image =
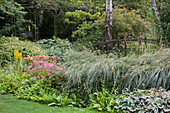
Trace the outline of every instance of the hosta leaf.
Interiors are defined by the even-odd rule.
[[[119,109],[119,106],[114,106],[114,109]]]
[[[157,105],[159,105],[163,104],[163,100],[160,98],[156,98],[155,101]]]
[[[103,110],[101,109],[103,108],[98,108],[99,111]]]
[[[143,109],[138,112],[140,113],[146,113],[144,109]]]
[[[169,113],[170,111],[170,109],[166,108],[164,108],[163,111],[167,113]]]
[[[111,109],[111,106],[109,104],[106,108],[108,112],[109,111],[110,113]]]
[[[61,100],[61,96],[60,94],[57,98],[58,102],[62,101]]]
[[[100,108],[101,107],[100,104],[94,104],[94,108]]]
[[[57,106],[57,104],[55,103],[52,103],[48,104],[48,106]]]
[[[164,113],[164,111],[160,111],[160,113]]]
[[[151,104],[150,106],[149,104],[148,109],[152,110],[154,108]]]
[[[133,110],[131,109],[133,108],[128,106],[127,109],[129,110]]]
[[[75,94],[71,94],[71,97],[75,102],[77,99]]]
[[[159,110],[160,109],[163,109],[164,107],[164,105],[158,105]]]
[[[128,111],[135,112],[136,110],[136,109],[134,110],[130,110]]]
[[[75,105],[77,103],[75,102],[71,102],[71,104]]]

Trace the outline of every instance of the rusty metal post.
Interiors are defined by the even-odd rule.
[[[118,49],[118,58],[120,58],[120,45],[119,38],[118,36],[118,41],[117,45]]]
[[[125,58],[127,55],[127,48],[126,39],[125,42]]]
[[[140,50],[141,42],[141,38],[139,36],[139,41],[138,52],[140,55]]]
[[[147,37],[145,35],[145,46],[147,49]]]

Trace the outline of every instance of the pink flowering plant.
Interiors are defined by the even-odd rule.
[[[64,69],[66,68],[63,68],[57,64],[57,60],[60,59],[58,56],[54,56],[50,57],[46,55],[37,55],[32,57],[28,56],[24,58],[26,61],[26,72],[30,74],[32,78],[33,77],[36,77],[38,79],[43,79],[43,80],[47,85],[48,83],[50,87],[57,88],[57,89],[60,88],[60,89],[63,88],[64,81],[64,77],[61,76],[62,71],[66,70]]]

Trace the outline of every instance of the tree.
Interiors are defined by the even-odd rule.
[[[68,2],[69,3],[67,0],[33,0],[34,7],[37,9],[39,9],[40,13],[41,12],[44,12],[44,9],[48,10],[48,11],[52,16],[53,14],[53,25],[54,29],[53,31],[53,35],[57,37],[59,36],[59,35],[58,31],[59,32],[58,28],[59,30],[59,25],[61,26],[58,21],[63,18],[62,17],[62,16],[69,6]],[[42,15],[44,13],[40,14]]]
[[[161,23],[160,16],[157,4],[156,0],[152,0],[153,7],[155,11],[156,16],[159,23],[160,28],[161,27]]]
[[[6,0],[2,0],[1,2],[0,0],[0,36],[7,35],[8,35],[8,36],[12,34],[12,35],[22,37],[26,36],[25,35],[25,29],[26,23],[31,23],[31,21],[29,21],[25,19],[24,20],[24,16],[25,16],[27,12],[25,12],[23,7],[21,7],[21,5],[16,2],[13,1],[15,0],[9,0],[11,1]]]
[[[105,27],[106,31],[105,32],[106,40],[108,41],[112,40],[112,15],[113,17],[112,8],[112,0],[106,0],[106,12],[105,23]],[[108,48],[110,51],[113,47],[113,45],[111,44],[110,45],[109,43]]]

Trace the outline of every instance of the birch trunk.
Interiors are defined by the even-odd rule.
[[[106,10],[105,25],[105,31],[106,41],[108,41],[112,40],[112,18],[113,14],[112,7],[112,0],[106,0]],[[113,48],[113,44],[108,44],[108,50],[111,50]]]
[[[156,16],[159,23],[159,27],[161,27],[161,23],[160,18],[158,7],[156,1],[157,0],[152,0],[153,7],[155,11]]]

